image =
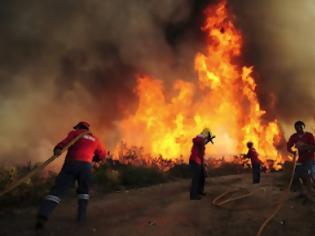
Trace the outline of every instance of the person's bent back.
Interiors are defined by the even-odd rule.
[[[87,133],[89,134],[86,134],[73,145],[69,148],[66,156],[65,161],[81,161],[90,163],[92,162],[94,157],[97,156],[100,160],[105,158],[106,154],[105,150],[100,142],[97,137],[96,137],[91,133]],[[55,146],[54,150],[58,153],[57,149],[58,150],[61,150],[60,151],[76,137],[83,133],[87,130],[84,125],[82,128],[78,128],[76,125],[77,128],[69,133],[67,137]]]
[[[73,140],[80,135],[84,134],[77,142],[70,146],[66,155],[65,161],[61,171],[56,179],[55,185],[53,186],[40,207],[37,218],[36,229],[42,229],[52,212],[61,201],[61,197],[63,197],[74,182],[77,181],[78,185],[77,191],[78,197],[78,205],[77,222],[83,222],[86,218],[87,206],[89,198],[89,191],[91,172],[91,161],[99,161],[105,159],[106,155],[106,151],[96,136],[89,132],[89,124],[86,122],[80,122],[74,127],[74,130],[69,133],[67,137],[56,145],[54,149],[54,155],[60,155],[63,149]]]

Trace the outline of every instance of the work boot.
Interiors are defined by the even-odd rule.
[[[84,199],[79,199],[78,201],[78,205],[77,222],[80,223],[85,223],[87,218],[87,210],[88,200]]]
[[[302,202],[303,205],[310,205],[315,203],[315,201],[311,198],[307,196],[307,197],[304,198]]]
[[[190,200],[200,200],[203,198],[199,195],[197,196],[192,196],[191,195]]]
[[[294,196],[295,201],[296,200],[305,199],[305,195],[303,193],[299,192],[295,195]]]
[[[310,184],[307,185],[307,190],[310,194],[315,195],[315,191],[312,185]]]
[[[35,226],[35,230],[36,232],[39,231],[43,230],[46,222],[47,222],[47,217],[39,215],[38,214]]]

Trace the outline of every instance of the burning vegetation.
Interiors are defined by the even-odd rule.
[[[151,159],[143,156],[143,148],[134,147],[130,147],[122,143],[119,158],[115,160],[111,159],[106,159],[106,161],[93,166],[93,171],[92,180],[95,193],[104,193],[120,191],[124,191],[129,189],[143,187],[171,181],[175,179],[191,178],[191,172],[189,166],[181,160],[167,160],[161,157]],[[0,198],[0,207],[4,208],[17,207],[23,207],[37,204],[48,191],[52,184],[56,181],[56,172],[47,171],[43,179],[43,173],[37,173],[18,187],[6,194]],[[233,160],[227,162],[224,158],[218,159],[207,159],[207,176],[220,176],[243,173],[247,172],[240,163],[239,157],[235,156]],[[0,167],[0,192],[4,190],[11,183],[35,169],[39,165],[29,162],[24,165],[19,165],[10,168]]]
[[[141,74],[137,75],[135,84],[123,85],[124,89],[132,87],[137,101],[135,112],[130,115],[130,110],[124,108],[120,110],[129,110],[117,119],[110,119],[115,125],[105,128],[113,132],[104,132],[103,140],[112,139],[110,147],[113,147],[113,159],[126,163],[137,165],[157,166],[159,169],[166,170],[178,164],[187,163],[192,143],[192,138],[205,127],[209,127],[216,136],[215,144],[208,148],[206,155],[211,163],[224,159],[225,162],[242,162],[241,158],[236,158],[246,151],[246,142],[252,141],[260,156],[268,168],[279,169],[286,158],[279,148],[284,140],[277,119],[270,119],[269,112],[261,107],[257,94],[257,87],[253,74],[254,68],[250,66],[244,66],[242,60],[243,37],[241,33],[235,26],[234,17],[228,10],[226,1],[218,1],[216,5],[211,5],[204,11],[205,21],[201,29],[206,37],[206,44],[205,49],[195,54],[194,61],[190,66],[195,69],[195,78],[188,79],[179,77],[180,73],[174,73],[174,78],[168,81],[169,75],[163,77],[162,73],[150,73],[149,69],[147,74]],[[83,53],[76,55],[69,57],[62,66],[70,70],[77,71],[76,64],[73,58],[79,58],[82,64],[89,62],[89,57]],[[41,146],[40,150],[30,154],[31,158],[45,157],[51,146],[52,142],[46,140],[40,145],[33,144],[24,146]],[[100,124],[96,124],[94,130],[103,131]],[[88,71],[79,74],[90,76],[88,68],[83,67]],[[109,119],[103,117],[99,123],[106,123]],[[84,83],[77,82],[78,87],[83,87]],[[117,112],[109,110],[108,114],[116,114]],[[135,67],[131,72],[142,70]],[[75,117],[82,116],[73,111]],[[66,77],[71,77],[73,73],[68,73]],[[53,136],[53,132],[44,136]],[[93,104],[98,103],[88,98]],[[84,112],[92,116],[96,114]],[[161,66],[155,62],[155,67]],[[118,77],[125,78],[120,73]],[[130,93],[130,100],[134,100]],[[120,138],[122,142],[115,142]],[[73,77],[78,77],[75,72]],[[89,110],[99,110],[94,108]],[[15,149],[20,151],[25,149]]]
[[[277,149],[282,140],[282,134],[277,120],[266,120],[266,111],[261,108],[256,92],[256,83],[253,74],[254,67],[242,65],[242,47],[243,41],[241,33],[234,25],[233,18],[228,11],[226,1],[221,1],[216,5],[206,8],[206,21],[202,28],[207,37],[207,48],[205,53],[198,52],[195,58],[195,64],[196,78],[193,83],[177,78],[169,90],[160,78],[153,78],[148,75],[138,75],[135,92],[139,100],[138,108],[134,114],[118,123],[124,142],[129,145],[142,147],[143,155],[145,160],[151,160],[157,157],[175,161],[182,159],[186,160],[190,152],[192,138],[205,127],[210,127],[217,136],[216,144],[207,149],[207,156],[211,158],[219,158],[223,157],[227,160],[234,161],[233,156],[245,152],[246,142],[252,141],[262,159],[268,167],[279,169],[285,158]],[[114,153],[118,156],[118,145]]]

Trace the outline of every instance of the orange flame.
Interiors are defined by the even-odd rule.
[[[146,152],[150,153],[154,156],[161,155],[167,159],[175,159],[182,156],[187,160],[191,147],[191,139],[205,127],[209,127],[217,137],[213,146],[207,148],[207,155],[218,156],[232,156],[246,151],[246,142],[251,141],[253,142],[262,160],[272,159],[277,163],[282,161],[280,155],[275,147],[280,140],[281,134],[277,121],[264,122],[263,115],[267,112],[262,110],[258,101],[256,93],[256,84],[252,75],[253,67],[239,66],[240,57],[242,46],[242,35],[234,26],[232,17],[228,15],[225,0],[206,10],[207,17],[206,22],[202,30],[206,32],[208,37],[207,53],[197,53],[195,60],[195,69],[199,79],[191,83],[179,79],[174,82],[173,87],[166,92],[163,82],[146,76],[139,76],[136,91],[139,98],[139,104],[136,113],[122,121],[118,124],[125,142],[131,145],[142,146]]]

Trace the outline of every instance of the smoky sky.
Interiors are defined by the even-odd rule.
[[[146,74],[165,81],[166,86],[176,79],[190,80],[196,76],[193,68],[195,53],[205,50],[205,36],[200,29],[204,20],[203,11],[207,5],[216,2],[207,0],[114,0],[109,1],[93,0],[31,0],[27,1],[3,0],[0,4],[0,125],[0,161],[24,161],[28,159],[45,159],[57,140],[63,137],[78,120],[88,120],[97,131],[102,140],[110,146],[120,138],[115,129],[116,122],[134,112],[137,107],[137,98],[133,92],[136,84],[135,75]],[[272,118],[289,123],[297,118],[311,120],[315,115],[311,108],[314,104],[314,95],[312,91],[315,50],[313,43],[315,32],[312,25],[315,19],[315,4],[311,0],[295,1],[291,0],[271,1],[240,0],[228,2],[230,12],[235,16],[236,24],[244,36],[244,64],[255,66],[255,75],[257,79],[259,99]]]
[[[258,85],[258,91],[259,99],[263,107],[268,110],[270,115],[278,119],[284,124],[292,125],[295,120],[301,120],[309,121],[310,124],[314,123],[315,112],[314,108],[315,102],[315,93],[312,91],[315,84],[315,48],[314,43],[315,31],[313,25],[315,21],[315,2],[310,0],[295,1],[291,0],[285,0],[273,1],[269,0],[259,1],[239,0],[241,1],[229,1],[230,10],[236,15],[236,23],[238,27],[242,32],[244,37],[244,47],[243,54],[246,64],[254,66]]]
[[[165,80],[166,84],[177,78],[190,79],[194,76],[193,63],[195,53],[204,47],[200,27],[203,20],[203,9],[209,1],[177,0],[118,0],[112,1],[90,0],[62,0],[52,1],[48,0],[12,1],[0,1],[0,99],[1,142],[0,161],[24,161],[24,159],[45,159],[56,141],[64,136],[78,120],[88,120],[97,131],[102,140],[111,145],[119,139],[115,130],[115,123],[135,110],[137,106],[137,98],[134,93],[136,74],[147,74],[155,78]]]

